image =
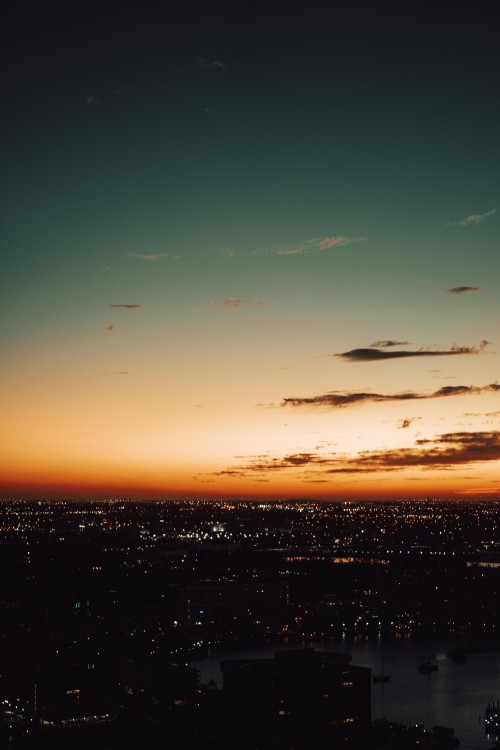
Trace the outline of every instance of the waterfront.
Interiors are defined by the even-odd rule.
[[[454,728],[462,750],[486,750],[494,745],[494,738],[485,736],[483,716],[486,704],[500,697],[500,651],[479,652],[468,655],[464,663],[454,663],[446,655],[450,648],[463,644],[451,641],[435,643],[432,654],[438,662],[439,670],[428,674],[419,673],[415,666],[428,657],[428,649],[413,639],[368,640],[358,638],[326,643],[318,642],[306,644],[325,651],[347,651],[352,657],[352,664],[371,668],[373,673],[379,673],[383,661],[384,672],[391,675],[391,682],[372,685],[372,715],[374,719],[386,718],[402,724],[422,724],[429,730],[436,725],[450,726]],[[218,687],[222,687],[221,660],[232,658],[262,658],[272,656],[277,647],[269,645],[265,647],[244,650],[215,652],[194,664],[200,670],[202,684],[213,679]],[[279,648],[298,648],[296,644]]]
[[[219,666],[221,658],[272,656],[274,649],[314,644],[318,650],[349,652],[353,664],[391,675],[391,682],[370,685],[368,677],[363,694],[363,715],[398,723],[453,727],[465,750],[488,750],[494,743],[484,735],[483,717],[486,706],[500,697],[499,652],[480,650],[499,643],[500,571],[500,504],[493,501],[418,501],[395,503],[278,503],[213,501],[146,503],[100,501],[44,503],[13,500],[2,502],[0,558],[10,574],[3,585],[0,624],[2,639],[2,700],[7,710],[19,710],[27,722],[32,715],[35,683],[39,719],[79,721],[86,716],[120,713],[117,725],[99,732],[105,747],[123,747],[122,735],[133,726],[140,737],[145,719],[154,728],[150,746],[176,731],[179,744],[205,736],[212,747],[234,747],[240,733],[239,720],[228,726],[229,701],[249,708],[241,723],[256,730],[270,704],[258,700],[263,683],[259,676],[253,689],[244,681],[226,693],[198,689],[197,672],[184,666],[192,660],[202,673],[202,682],[223,686]],[[296,725],[302,727],[304,679],[295,679],[297,704]],[[438,672],[419,673],[417,664],[437,658]],[[341,721],[357,715],[347,704]],[[455,648],[455,662],[446,657]],[[202,660],[211,646],[212,658]],[[249,750],[254,740],[246,733]],[[35,736],[29,746],[39,747]]]

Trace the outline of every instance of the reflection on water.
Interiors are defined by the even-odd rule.
[[[371,668],[374,673],[384,672],[391,675],[391,681],[372,685],[372,718],[385,718],[402,723],[422,723],[429,730],[435,725],[453,726],[461,744],[461,750],[486,750],[492,747],[495,738],[487,738],[484,731],[484,711],[488,703],[500,697],[500,651],[469,654],[464,663],[455,663],[446,656],[450,649],[461,644],[435,643],[430,656],[428,648],[411,639],[370,641],[360,638],[355,640],[308,644],[322,650],[347,651],[352,655],[352,663]],[[217,652],[195,664],[200,671],[203,684],[213,679],[218,687],[222,687],[222,675],[220,671],[220,661],[226,658],[260,658],[272,656],[277,646],[271,646],[237,651]],[[436,659],[439,666],[439,671],[422,674],[417,670],[416,665],[432,657]],[[295,644],[278,648],[297,648]]]

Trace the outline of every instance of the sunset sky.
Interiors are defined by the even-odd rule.
[[[1,376],[0,493],[1,497],[261,497],[330,498],[500,495],[500,97],[498,93],[500,55],[493,2],[443,3],[352,3],[325,11],[316,3],[210,3],[124,4],[117,15],[96,4],[13,8],[3,29],[0,326]]]

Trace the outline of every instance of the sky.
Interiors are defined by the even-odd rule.
[[[251,497],[324,499],[500,496],[500,169],[499,50],[494,3],[352,3],[324,8],[318,3],[191,2],[123,3],[118,13],[105,3],[17,4],[7,12],[2,33],[2,117],[0,329],[0,497]]]

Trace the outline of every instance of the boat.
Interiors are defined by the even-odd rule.
[[[434,659],[429,661],[424,661],[417,665],[417,670],[423,673],[429,673],[434,671],[438,671],[439,667],[438,663]]]
[[[492,704],[488,703],[484,716],[486,733],[489,735],[496,735],[500,734],[500,704],[498,699],[495,704],[494,700]]]
[[[384,672],[384,662],[382,657],[381,664],[381,672],[373,674],[372,679],[373,684],[385,683],[390,682],[391,678],[390,675]]]

